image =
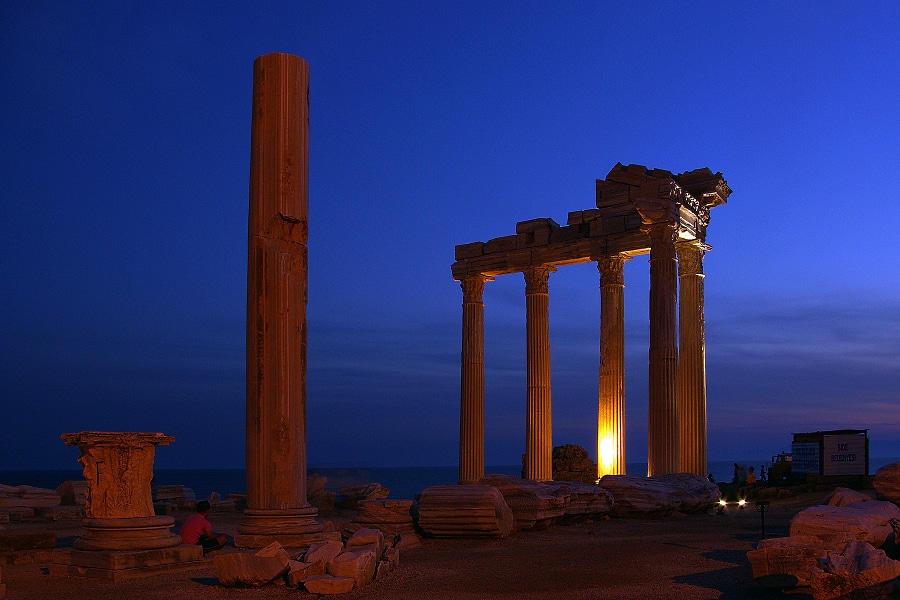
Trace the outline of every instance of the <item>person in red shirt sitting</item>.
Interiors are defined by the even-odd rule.
[[[213,533],[210,523],[207,518],[212,510],[209,501],[203,500],[196,503],[196,512],[188,517],[182,525],[179,532],[184,544],[202,546],[204,555],[211,552],[219,550],[226,544],[226,536],[222,534],[217,535]]]

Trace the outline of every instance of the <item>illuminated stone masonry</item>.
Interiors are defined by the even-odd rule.
[[[565,227],[548,218],[517,222],[516,234],[457,246],[451,272],[464,291],[460,437],[460,483],[477,482],[484,473],[484,308],[482,297],[485,284],[498,276],[522,272],[526,279],[528,364],[525,477],[541,481],[551,477],[545,463],[552,450],[551,391],[549,365],[550,352],[547,317],[550,274],[561,266],[596,261],[600,277],[600,358],[598,392],[598,476],[625,473],[624,319],[623,264],[637,255],[650,254],[650,316],[648,444],[648,476],[684,471],[706,476],[706,389],[702,259],[709,248],[705,241],[710,209],[726,202],[731,191],[721,174],[704,168],[675,175],[668,171],[618,163],[603,180],[596,181],[596,208],[569,213]]]

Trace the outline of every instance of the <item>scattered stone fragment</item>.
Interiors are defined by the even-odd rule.
[[[215,555],[214,560],[215,569],[220,584],[229,587],[243,585],[255,587],[265,585],[286,574],[290,568],[290,557],[281,545],[276,541],[254,554],[246,553],[234,553]]]
[[[332,511],[335,505],[336,493],[325,489],[327,478],[323,476],[313,473],[307,477],[307,501],[314,507],[318,509],[320,513]]]
[[[357,547],[362,547],[369,546],[374,547],[377,559],[380,559],[384,552],[385,546],[384,534],[378,529],[365,528],[367,529],[361,529],[354,533],[346,542],[346,547],[348,551]]]
[[[444,485],[427,488],[422,492],[419,501],[419,527],[428,534],[437,537],[506,537],[512,532],[514,525],[514,517],[502,495],[498,489],[492,486],[480,485]]]
[[[60,497],[60,504],[68,506],[84,506],[86,501],[87,480],[78,480],[76,481],[66,481],[56,488],[56,492]]]
[[[900,590],[900,561],[894,561],[887,557],[884,551],[875,548],[867,542],[851,542],[842,553],[829,555],[822,563],[822,568],[813,568],[810,582],[815,600],[829,600],[837,598],[885,598],[896,597]]]
[[[890,501],[896,504],[900,504],[900,463],[892,463],[879,468],[876,472],[873,479],[873,486],[877,494],[877,499]]]
[[[373,581],[378,560],[374,551],[369,550],[364,552],[344,552],[333,559],[326,564],[326,573],[335,577],[344,577],[349,578],[354,581],[357,587],[362,587]]]
[[[357,507],[359,511],[345,529],[352,532],[363,528],[376,528],[380,530],[387,536],[393,536],[405,531],[410,531],[414,529],[414,520],[417,514],[417,506],[413,500],[399,499],[379,499],[375,500],[363,500],[358,502]]]
[[[656,479],[623,475],[606,475],[600,479],[600,486],[612,494],[614,502],[609,514],[619,517],[638,516],[650,514],[662,514],[678,509],[681,505],[681,496],[671,484]]]
[[[394,539],[392,547],[399,550],[404,549],[412,549],[421,547],[421,537],[414,531],[404,531],[397,535]]]
[[[880,501],[868,501],[866,502],[853,502],[843,506],[830,506],[822,505],[807,508],[799,512],[792,518],[790,526],[790,535],[817,535],[844,532],[850,532],[858,541],[866,541],[876,547],[881,547],[893,532],[890,520],[900,518],[900,508],[890,502]]]
[[[845,506],[853,502],[865,502],[874,500],[871,497],[864,493],[844,487],[836,487],[831,493],[827,495],[824,501],[826,505],[835,506]]]
[[[320,560],[313,563],[302,562],[291,560],[289,563],[289,569],[286,577],[288,585],[295,587],[299,586],[303,582],[311,577],[325,574],[325,562]]]
[[[0,551],[14,551],[44,549],[51,549],[55,547],[57,539],[56,533],[48,530],[36,531],[26,531],[2,530],[0,533]]]
[[[673,473],[654,476],[649,479],[668,484],[672,486],[679,498],[680,504],[676,510],[687,513],[692,513],[705,510],[714,506],[720,498],[720,490],[717,485],[711,482],[705,477],[692,473]]]
[[[751,566],[754,579],[763,587],[775,589],[785,589],[808,586],[812,569],[818,566],[820,560],[828,556],[828,550],[824,548],[822,540],[814,536],[802,535],[761,540],[756,549],[748,552],[747,556]]]
[[[304,586],[309,593],[327,595],[348,593],[353,590],[355,584],[354,579],[345,577],[337,577],[325,574],[311,577],[303,582]]]
[[[570,501],[570,495],[567,487],[562,493],[558,484],[550,485],[503,474],[492,474],[484,476],[478,483],[482,485],[489,485],[498,489],[512,512],[514,517],[516,530],[524,530],[541,529],[551,525],[553,520],[563,516]]]
[[[327,563],[339,555],[344,549],[343,544],[339,541],[328,541],[314,544],[309,547],[303,557],[303,562],[312,563],[320,561]]]
[[[366,484],[353,486],[348,486],[340,488],[340,504],[345,508],[355,509],[360,501],[386,498],[389,494],[389,489],[383,487],[378,483],[370,483]]]
[[[0,508],[9,509],[22,507],[29,508],[56,506],[60,505],[60,497],[55,490],[35,487],[26,485],[12,486],[0,484]]]

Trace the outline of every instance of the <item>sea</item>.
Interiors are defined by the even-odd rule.
[[[390,491],[389,498],[398,499],[413,499],[426,488],[435,485],[456,483],[458,478],[458,466],[417,467],[336,467],[320,468],[308,465],[308,474],[315,473],[325,477],[327,490],[339,492],[341,487],[377,482]],[[198,499],[206,498],[214,491],[226,497],[229,493],[244,493],[246,489],[245,469],[155,469],[154,474],[156,485],[182,485],[193,490]],[[67,470],[0,470],[0,484],[13,486],[26,485],[43,488],[55,489],[64,481],[84,479],[80,469]],[[716,482],[726,482],[732,480],[734,463],[746,466],[755,466],[757,470],[764,464],[768,468],[769,460],[750,460],[710,461],[708,465],[710,474]],[[517,465],[486,466],[485,473],[521,476],[521,467]],[[900,457],[870,458],[870,473],[887,464],[900,462]],[[627,475],[646,476],[647,463],[627,463],[626,469]]]

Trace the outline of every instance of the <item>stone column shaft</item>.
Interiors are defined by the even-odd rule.
[[[493,279],[482,275],[464,278],[460,283],[463,291],[463,307],[461,373],[460,444],[459,467],[459,483],[477,483],[484,475],[484,315],[483,294],[485,283]]]
[[[598,477],[608,474],[626,474],[625,419],[625,371],[624,280],[623,269],[625,261],[630,259],[623,254],[597,259],[600,276],[600,354],[598,408]]]
[[[677,364],[678,358],[677,335],[677,262],[674,245],[677,227],[670,223],[659,223],[643,227],[650,237],[650,308],[649,312],[650,330],[649,372],[648,443],[648,476],[677,472],[679,466],[677,396]]]
[[[704,275],[702,269],[703,256],[708,247],[699,242],[681,242],[676,245],[679,262],[679,325],[678,400],[680,471],[693,473],[703,476],[707,476],[707,421],[706,388],[704,300]]]
[[[247,326],[246,467],[248,506],[235,543],[244,547],[259,547],[277,540],[285,546],[298,547],[316,541],[323,529],[306,497],[306,393],[307,347],[306,306],[307,302],[308,172],[308,64],[300,57],[277,53],[258,57],[254,63],[254,78],[251,140]]]
[[[527,367],[526,455],[525,460],[525,478],[537,481],[552,481],[552,408],[549,324],[549,303],[548,282],[550,273],[556,270],[552,267],[542,266],[525,271],[526,291]]]

